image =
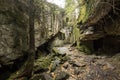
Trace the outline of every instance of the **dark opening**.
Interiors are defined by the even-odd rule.
[[[93,47],[95,52],[101,50],[103,47],[103,38],[96,40],[93,41]]]

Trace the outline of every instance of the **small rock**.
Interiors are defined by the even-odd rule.
[[[51,72],[55,71],[56,67],[57,67],[55,63],[51,63],[50,68],[49,67],[50,72]]]
[[[74,74],[77,75],[80,73],[80,69],[77,67],[75,67],[74,70]]]
[[[56,64],[58,67],[59,65],[61,61],[62,60],[58,57],[57,58],[56,56],[54,61],[51,61]]]
[[[61,58],[61,63],[63,63],[71,59],[69,58],[71,57],[67,56],[61,57],[63,56],[59,57]]]
[[[93,56],[94,59],[105,59],[107,57],[105,56]]]
[[[80,67],[80,63],[76,61],[76,62],[73,63],[73,67]]]
[[[66,69],[68,68],[69,64],[70,63],[66,63],[62,65],[64,66],[63,67]]]
[[[69,60],[68,62],[72,65],[72,63],[73,65],[75,61]]]
[[[85,67],[87,65],[83,63],[82,64],[81,62],[80,67]]]
[[[87,65],[85,63],[77,61],[73,61],[75,62],[71,62],[72,66],[75,67],[85,67]]]
[[[114,67],[109,63],[107,63],[107,68],[110,69],[114,70],[116,68]]]
[[[53,80],[50,74],[46,73],[42,73],[44,74],[37,74],[33,76],[30,80]]]
[[[57,47],[59,48],[55,47],[53,49],[54,52],[59,54],[62,55],[66,55],[66,53],[70,53],[69,52],[68,48],[64,47]]]
[[[59,67],[60,61],[59,57],[58,59],[57,57],[53,62],[52,60],[51,67],[50,71],[54,71],[55,70],[58,65]]]
[[[84,61],[88,63],[92,63],[93,62],[94,64],[95,61],[96,60],[90,57],[86,57],[85,56]]]
[[[57,75],[55,80],[67,80],[69,78],[69,74],[63,71],[62,71],[57,74],[59,75]]]

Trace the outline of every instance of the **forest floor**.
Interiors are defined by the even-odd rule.
[[[75,47],[70,47],[70,45],[66,45],[62,47],[57,47],[60,51],[64,51],[62,52],[66,54],[62,54],[62,56],[67,56],[70,58],[65,61],[61,63],[57,57],[57,60],[55,61],[57,65],[56,66],[53,71],[52,69],[51,71],[51,64],[49,67],[47,71],[42,73],[42,75],[38,73],[33,76],[31,80],[39,80],[38,78],[41,76],[43,77],[41,80],[120,80],[120,54],[117,54],[113,56],[106,56],[108,55],[101,56],[91,55],[87,55],[82,52],[78,51]]]

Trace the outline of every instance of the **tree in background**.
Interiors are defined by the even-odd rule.
[[[79,45],[79,39],[80,33],[78,28],[77,27],[77,19],[79,14],[79,10],[78,5],[79,5],[77,0],[66,0],[65,8],[66,14],[66,19],[67,25],[68,27],[72,27],[72,34],[70,40],[70,42],[74,43],[78,43],[76,44]]]

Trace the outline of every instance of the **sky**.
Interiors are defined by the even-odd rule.
[[[46,0],[49,2],[54,3],[60,7],[64,8],[65,4],[65,0]]]

